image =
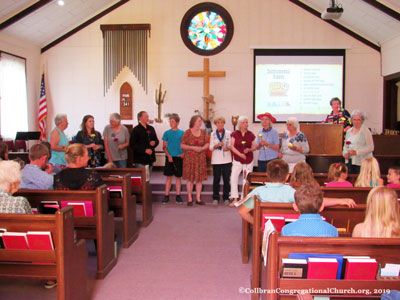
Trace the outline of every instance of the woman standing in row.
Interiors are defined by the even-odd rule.
[[[66,167],[65,153],[66,149],[69,145],[69,141],[67,137],[64,132],[68,125],[67,115],[63,114],[57,114],[55,118],[55,128],[50,132],[49,141],[51,148],[51,157],[49,162],[57,166],[62,167]]]
[[[232,133],[231,144],[231,150],[233,154],[233,158],[231,178],[231,193],[230,197],[232,198],[234,202],[238,200],[239,195],[238,190],[238,179],[241,172],[243,171],[243,177],[245,181],[248,173],[253,172],[253,151],[255,151],[257,146],[256,147],[255,135],[250,131],[248,131],[248,118],[244,116],[240,116],[238,120],[239,130],[237,130]]]
[[[181,141],[181,147],[184,151],[183,162],[183,171],[182,178],[187,180],[188,206],[193,206],[193,200],[192,195],[194,183],[196,181],[196,204],[201,205],[206,205],[201,199],[202,181],[207,180],[207,173],[206,152],[209,146],[207,139],[205,130],[200,129],[203,123],[202,117],[196,115],[191,118],[189,125],[189,129],[185,131]]]
[[[76,142],[82,144],[86,146],[88,152],[89,158],[88,166],[93,168],[101,166],[101,150],[104,144],[100,133],[94,129],[94,117],[91,115],[85,115],[82,121],[81,126],[81,130],[77,133],[76,138]]]
[[[118,113],[114,113],[110,115],[110,124],[106,126],[103,133],[105,149],[108,161],[108,162],[112,162],[119,168],[126,168],[128,155],[127,149],[129,142],[130,137],[129,132],[127,128],[121,124],[121,117]]]

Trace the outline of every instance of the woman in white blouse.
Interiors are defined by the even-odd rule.
[[[293,117],[287,119],[286,125],[288,131],[283,134],[282,138],[282,142],[281,151],[279,157],[288,163],[289,167],[289,172],[292,173],[294,166],[299,162],[305,162],[306,157],[305,154],[309,152],[309,145],[306,137],[304,133],[299,130],[299,123],[297,119]]]
[[[343,155],[346,161],[348,168],[348,174],[358,174],[360,171],[360,167],[363,159],[367,158],[372,157],[372,153],[374,149],[374,145],[372,135],[369,129],[364,125],[365,117],[364,113],[359,110],[354,110],[351,115],[351,120],[353,124],[353,127],[347,131],[343,148]]]
[[[213,168],[213,173],[214,177],[213,182],[213,204],[217,205],[219,201],[220,181],[222,175],[223,180],[223,200],[225,205],[229,205],[230,179],[231,172],[232,166],[232,158],[230,150],[231,138],[231,131],[224,129],[225,121],[225,117],[218,117],[214,119],[214,123],[217,127],[215,131],[211,134],[210,141],[210,149],[212,153],[211,163]]]

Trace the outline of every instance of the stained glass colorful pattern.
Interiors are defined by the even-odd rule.
[[[204,11],[199,13],[193,17],[188,28],[188,36],[191,42],[198,48],[204,50],[212,50],[220,46],[224,42],[227,32],[227,27],[225,22],[223,18],[218,14],[214,12],[210,11]]]

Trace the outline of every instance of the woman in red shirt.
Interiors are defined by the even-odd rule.
[[[231,149],[233,156],[232,170],[231,177],[231,193],[230,197],[233,201],[237,201],[239,196],[238,191],[238,179],[241,172],[243,171],[243,177],[245,182],[248,173],[253,171],[253,153],[256,149],[256,142],[255,135],[250,131],[248,131],[248,118],[244,116],[240,116],[238,120],[239,130],[234,131],[231,136]]]

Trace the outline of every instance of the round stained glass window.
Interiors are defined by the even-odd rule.
[[[207,56],[217,54],[226,48],[231,40],[233,35],[233,22],[228,12],[222,7],[214,3],[200,3],[189,10],[184,17],[181,24],[181,36],[186,46],[194,53]]]

